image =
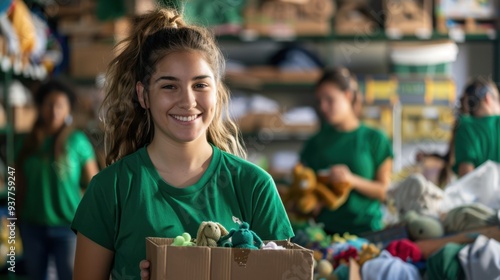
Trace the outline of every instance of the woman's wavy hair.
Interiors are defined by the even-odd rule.
[[[105,97],[102,107],[104,114],[106,165],[108,165],[133,152],[146,144],[150,143],[153,138],[155,131],[149,111],[140,106],[136,92],[136,84],[139,80],[148,90],[149,80],[156,68],[156,64],[167,54],[178,51],[197,51],[201,53],[212,69],[217,83],[217,106],[214,118],[207,131],[207,140],[222,150],[244,158],[246,155],[239,138],[239,131],[237,126],[230,118],[228,112],[229,92],[221,80],[225,70],[225,61],[212,33],[206,29],[198,26],[187,25],[175,11],[163,8],[152,11],[137,18],[130,36],[119,43],[116,47],[120,52],[110,63],[106,72]]]

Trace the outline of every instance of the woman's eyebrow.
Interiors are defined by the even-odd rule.
[[[155,84],[156,83],[162,80],[178,81],[179,81],[179,79],[175,77],[171,76],[161,76],[155,80]]]
[[[173,76],[160,76],[155,80],[155,84],[156,83],[163,80],[175,81],[179,81],[181,80]],[[211,76],[209,75],[200,75],[192,78],[192,80],[201,80],[209,78],[211,78]]]

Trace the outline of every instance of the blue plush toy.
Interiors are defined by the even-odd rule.
[[[262,247],[263,243],[259,236],[257,236],[254,232],[249,229],[248,223],[244,222],[240,224],[239,230],[231,229],[228,234],[220,238],[219,243],[218,241],[219,246],[226,247],[240,248],[253,249],[259,249]],[[231,241],[228,240],[231,238]]]

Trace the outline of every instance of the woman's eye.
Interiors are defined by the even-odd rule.
[[[208,85],[203,83],[199,84],[196,84],[195,87],[196,88],[200,89],[208,87]]]
[[[162,86],[162,89],[175,89],[175,86],[173,85],[166,85]]]

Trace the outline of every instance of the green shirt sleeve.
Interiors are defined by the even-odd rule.
[[[294,236],[291,226],[284,207],[279,195],[274,181],[271,179],[266,182],[256,186],[252,200],[252,204],[256,206],[253,211],[252,219],[253,223],[251,227],[254,231],[259,233],[259,237],[263,240],[285,240]]]
[[[73,230],[79,232],[91,240],[108,249],[114,251],[114,239],[116,231],[115,227],[117,214],[115,205],[116,197],[114,190],[114,182],[110,182],[110,180],[101,180],[103,176],[98,174],[92,179],[86,192],[80,204],[79,205],[71,226]]]
[[[376,172],[382,163],[388,158],[393,158],[393,154],[391,142],[388,138],[383,132],[379,131],[375,131],[376,137],[374,137],[372,149],[373,157],[374,161],[375,171]]]
[[[455,134],[454,143],[455,163],[453,167],[454,172],[458,175],[458,169],[461,163],[466,163],[474,164],[477,160],[477,154],[475,149],[475,145],[474,141],[470,136],[469,124],[466,118],[462,118],[461,123],[457,128]]]
[[[75,150],[76,154],[77,154],[80,165],[84,165],[90,160],[95,159],[94,149],[89,139],[83,132],[79,131],[75,131],[71,136],[68,142],[68,146]]]

